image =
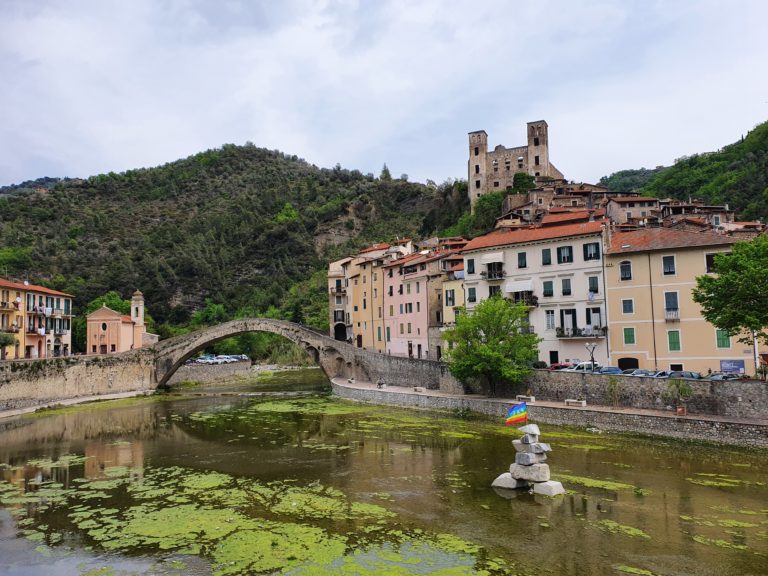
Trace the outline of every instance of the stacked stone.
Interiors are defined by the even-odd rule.
[[[532,484],[534,493],[552,496],[566,493],[560,482],[550,480],[550,473],[549,466],[544,462],[548,459],[546,453],[551,451],[549,444],[539,442],[540,430],[536,424],[529,424],[518,429],[525,435],[512,442],[516,452],[514,463],[510,465],[510,471],[502,474],[494,480],[492,486],[511,489],[527,488]]]

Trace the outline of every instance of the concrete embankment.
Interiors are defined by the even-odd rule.
[[[537,401],[528,405],[529,417],[532,421],[551,424],[590,427],[611,431],[628,432],[690,440],[699,440],[722,444],[768,448],[768,420],[756,419],[737,419],[715,416],[693,416],[679,417],[668,411],[627,408],[613,408],[602,406],[564,406],[563,402]],[[516,400],[508,398],[490,398],[477,395],[459,395],[432,390],[397,387],[387,387],[379,389],[371,383],[336,378],[332,382],[334,394],[342,398],[376,404],[435,410],[467,410],[501,419]]]

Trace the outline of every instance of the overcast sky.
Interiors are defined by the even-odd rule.
[[[0,0],[0,185],[46,176],[80,176],[157,165],[228,143],[256,145],[295,154],[319,166],[341,166],[378,174],[386,161],[394,177],[406,172],[412,180],[466,178],[467,131],[485,129],[491,145],[525,145],[525,122],[544,118],[550,126],[550,159],[570,180],[590,182],[619,169],[668,165],[681,156],[715,149],[734,141],[768,117],[768,2],[753,0],[414,1],[98,0]]]

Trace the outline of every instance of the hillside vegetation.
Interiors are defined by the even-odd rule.
[[[625,170],[600,180],[615,190],[637,190],[644,194],[662,198],[669,197],[678,199],[699,198],[710,204],[729,204],[741,220],[751,220],[768,217],[768,122],[757,126],[741,141],[725,146],[717,152],[697,154],[680,159],[671,167],[652,170]]]
[[[249,145],[228,145],[162,166],[57,183],[49,192],[30,192],[28,186],[7,189],[0,199],[0,269],[10,277],[25,278],[74,294],[77,312],[95,298],[115,289],[125,298],[137,287],[142,290],[162,336],[173,333],[176,327],[225,320],[236,316],[267,314],[304,322],[321,329],[327,324],[326,262],[372,241],[394,239],[396,235],[417,237],[448,225],[453,214],[462,212],[467,201],[461,185],[450,182],[440,186],[412,183],[383,174],[380,178],[340,168],[320,169],[297,158]]]

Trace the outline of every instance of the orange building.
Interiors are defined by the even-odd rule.
[[[87,316],[87,335],[86,354],[101,354],[116,353],[153,345],[158,339],[157,335],[146,332],[146,326],[144,322],[144,301],[143,294],[137,289],[132,296],[130,315],[124,315],[109,308],[105,305]]]

